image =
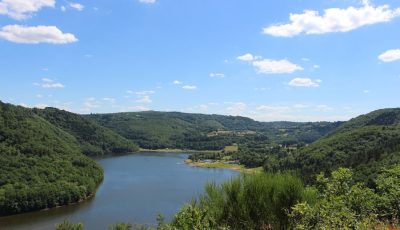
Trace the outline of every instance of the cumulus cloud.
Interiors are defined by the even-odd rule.
[[[81,11],[85,8],[84,7],[82,4],[76,3],[69,3],[69,7],[71,7],[71,8],[76,10]]]
[[[193,85],[186,85],[182,87],[183,89],[188,90],[196,90],[197,88],[197,86]]]
[[[181,85],[182,83],[182,82],[178,80],[174,80],[172,83],[175,85]]]
[[[155,91],[151,90],[148,90],[144,91],[139,91],[134,93],[137,95],[137,97],[136,102],[139,103],[143,104],[147,104],[152,103],[152,99],[149,97],[153,94],[155,94]],[[129,91],[130,95],[131,94],[134,92]]]
[[[62,83],[56,82],[54,80],[47,78],[42,78],[40,83],[34,83],[34,85],[39,87],[46,88],[63,88],[65,87]]]
[[[239,115],[243,115],[248,105],[242,102],[237,102],[235,103],[230,103],[231,105],[226,108],[226,112],[227,111],[229,115],[233,115],[237,116]]]
[[[88,97],[90,98],[86,98],[83,104],[83,108],[81,108],[81,111],[85,113],[87,113],[91,112],[95,109],[97,109],[101,107],[102,103],[94,97]]]
[[[0,38],[8,41],[16,43],[29,44],[48,43],[53,44],[65,44],[75,42],[79,40],[72,34],[70,33],[64,33],[55,26],[33,26],[31,27],[19,25],[8,25],[1,28],[0,33]]]
[[[393,49],[385,52],[378,56],[379,59],[384,62],[391,62],[395,61],[400,60],[400,49]]]
[[[138,103],[147,104],[152,103],[152,101],[149,95],[142,95],[144,96],[140,96],[140,98],[135,101]]]
[[[315,80],[308,78],[293,78],[289,83],[290,86],[299,87],[319,87],[319,85],[322,81],[318,79],[316,80]]]
[[[140,3],[152,4],[156,3],[156,0],[139,0]]]
[[[38,11],[44,7],[54,7],[55,5],[55,0],[1,0],[0,3],[0,14],[9,16],[10,17],[17,20],[21,20],[26,19],[32,16],[34,13]]]
[[[252,61],[262,58],[259,56],[253,56],[251,53],[247,53],[243,55],[237,57],[238,60],[245,61]]]
[[[210,73],[209,76],[213,78],[224,78],[225,76],[225,74],[221,73]]]
[[[250,53],[248,53],[241,56],[237,57],[238,60],[240,60],[252,63],[252,65],[256,68],[259,73],[266,74],[279,74],[292,73],[299,70],[303,70],[304,69],[300,66],[289,61],[285,59],[280,60],[264,59],[260,56],[256,56]]]
[[[322,15],[317,11],[311,10],[306,10],[302,13],[298,14],[290,14],[289,18],[291,23],[274,25],[269,26],[263,29],[264,34],[281,37],[290,37],[301,34],[320,34],[336,32],[347,32],[364,26],[391,21],[394,18],[400,16],[400,8],[392,9],[387,5],[377,6],[376,7],[372,5],[366,0],[364,0],[361,7],[358,8],[354,7],[349,7],[344,9],[338,8],[333,8],[325,9]]]
[[[283,59],[284,60],[278,60],[264,59],[262,60],[255,61],[252,63],[254,67],[255,66],[258,72],[264,74],[279,74],[292,73],[299,70],[303,70],[303,68],[302,67],[287,60]]]

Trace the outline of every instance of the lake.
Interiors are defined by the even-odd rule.
[[[105,158],[98,160],[104,170],[105,175],[103,183],[99,186],[96,196],[82,203],[43,211],[28,213],[6,217],[0,217],[0,229],[11,230],[40,230],[55,229],[55,225],[66,220],[83,223],[86,230],[107,230],[109,225],[118,222],[127,222],[137,224],[146,224],[151,226],[155,224],[157,215],[162,213],[169,221],[182,205],[201,194],[204,190],[204,185],[208,182],[214,181],[220,183],[240,173],[224,169],[209,169],[192,167],[185,164],[188,154],[172,153],[141,153],[129,155]]]

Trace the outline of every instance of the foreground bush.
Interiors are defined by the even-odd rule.
[[[385,169],[378,177],[376,181],[376,189],[368,188],[362,184],[353,182],[353,175],[351,170],[343,168],[338,169],[331,174],[330,178],[326,178],[322,173],[317,177],[317,183],[319,191],[318,201],[315,205],[311,205],[306,202],[301,203],[294,206],[290,215],[292,223],[295,229],[387,229],[398,225],[400,207],[400,203],[398,199],[400,195],[400,165],[390,169]]]
[[[288,215],[292,207],[296,204],[306,201],[310,203],[314,203],[315,197],[315,191],[305,188],[301,181],[297,178],[288,174],[261,174],[250,176],[241,176],[219,185],[212,183],[207,185],[205,195],[201,197],[198,203],[194,202],[182,208],[169,226],[169,229],[272,229],[287,229],[289,225]]]

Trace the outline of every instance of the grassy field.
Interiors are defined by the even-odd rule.
[[[194,162],[190,160],[187,160],[186,162],[187,164],[195,167],[210,168],[214,168],[229,169],[237,171],[248,174],[257,174],[263,172],[263,168],[262,167],[252,168],[246,168],[242,165],[238,164],[230,164],[223,162],[225,161],[207,162]]]
[[[231,146],[227,146],[224,148],[224,152],[237,152],[238,150],[238,145],[229,145]]]

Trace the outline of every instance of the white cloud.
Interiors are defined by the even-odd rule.
[[[301,34],[321,34],[335,32],[347,32],[363,26],[386,22],[390,21],[394,18],[400,16],[400,8],[395,9],[391,9],[388,5],[384,5],[375,7],[369,4],[369,1],[363,0],[363,6],[358,8],[354,7],[349,7],[344,9],[338,8],[333,8],[325,9],[323,15],[320,15],[318,11],[306,10],[302,13],[298,14],[290,14],[290,23],[274,25],[264,28],[263,32],[272,36],[285,37],[290,37]]]
[[[74,9],[80,11],[82,11],[84,8],[85,7],[81,4],[77,3],[69,3],[69,6]]]
[[[38,86],[44,88],[63,88],[65,87],[62,83],[56,82],[54,80],[47,78],[42,78],[40,83],[34,83],[35,86]]]
[[[256,91],[263,91],[270,90],[270,88],[263,87],[259,88],[257,87],[253,89]]]
[[[310,107],[309,105],[303,104],[295,104],[293,107],[293,108],[298,109],[302,109]]]
[[[30,108],[28,107],[30,106],[25,103],[21,103],[18,105],[26,108]]]
[[[260,73],[267,74],[279,74],[292,73],[299,70],[303,70],[304,69],[300,66],[296,64],[294,64],[289,61],[284,59],[282,60],[278,60],[262,59],[264,60],[255,61],[251,64],[256,67],[258,72]]]
[[[122,107],[120,108],[120,112],[138,111],[146,111],[150,110],[150,109],[144,106],[138,105],[140,106],[134,106]]]
[[[247,107],[247,105],[245,103],[241,102],[235,102],[237,103],[233,103],[228,107],[226,108],[226,112],[227,111],[229,115],[235,115],[235,116],[239,115],[243,115]]]
[[[224,78],[225,76],[225,74],[221,73],[210,73],[209,76],[213,78]]]
[[[327,105],[318,105],[317,107],[317,111],[324,112],[328,112],[334,110],[333,108]]]
[[[319,69],[320,67],[321,66],[314,64],[316,65],[313,65],[314,70],[315,69]]]
[[[35,26],[31,27],[19,25],[8,25],[3,27],[0,31],[0,38],[11,42],[27,44],[49,43],[54,44],[62,44],[71,43],[79,40],[72,34],[68,33],[64,33],[55,26]]]
[[[197,88],[197,86],[193,85],[186,85],[182,87],[183,89],[188,90],[196,90]]]
[[[384,62],[391,62],[395,61],[400,60],[400,49],[393,49],[385,52],[378,56],[379,59]]]
[[[65,12],[66,11],[66,7],[64,6],[62,6],[60,7],[61,11]]]
[[[236,58],[239,60],[245,61],[247,62],[251,62],[254,67],[256,67],[256,68],[259,73],[266,74],[277,74],[292,73],[298,70],[302,70],[304,69],[300,66],[289,61],[285,59],[281,60],[263,59],[262,56],[256,56],[250,53],[247,53],[243,55]]]
[[[21,20],[26,19],[32,16],[32,14],[40,10],[41,8],[46,7],[54,7],[55,5],[55,0],[1,0],[0,3],[0,14],[6,15],[12,18],[17,20]]]
[[[39,104],[34,105],[35,108],[44,109],[47,107],[50,107],[46,104],[41,103]]]
[[[156,0],[139,0],[140,3],[152,4],[156,3]]]
[[[85,102],[84,103],[84,107],[87,109],[95,108],[99,108],[101,104],[100,102],[95,99],[97,98],[91,97],[90,98],[86,98]]]
[[[139,91],[134,93],[138,96],[137,97],[136,102],[139,103],[143,104],[147,104],[152,103],[152,101],[150,97],[150,95],[155,94],[155,91],[151,90],[147,90],[143,91]],[[132,94],[133,94],[133,92],[128,90],[127,93]]]
[[[182,83],[182,82],[178,80],[174,80],[173,83],[175,85],[181,85]]]
[[[148,95],[153,94],[156,92],[152,90],[148,90],[146,91],[139,91],[134,93],[137,95]]]
[[[290,107],[286,106],[274,106],[266,105],[262,105],[258,107],[257,106],[256,110],[261,111],[273,112],[276,111],[290,111],[291,109]]]
[[[238,60],[245,61],[252,61],[257,60],[261,58],[260,56],[255,56],[250,53],[247,53],[243,55],[237,57]]]
[[[319,87],[319,83],[321,83],[321,80],[317,79],[318,80],[313,80],[309,78],[293,78],[289,83],[290,86],[299,87]]]
[[[107,102],[111,104],[115,104],[116,103],[116,99],[115,98],[111,98],[105,97],[107,98],[103,98],[103,101]]]
[[[135,101],[138,103],[147,104],[152,103],[152,101],[149,95],[142,95],[144,96],[140,96],[140,98]]]

